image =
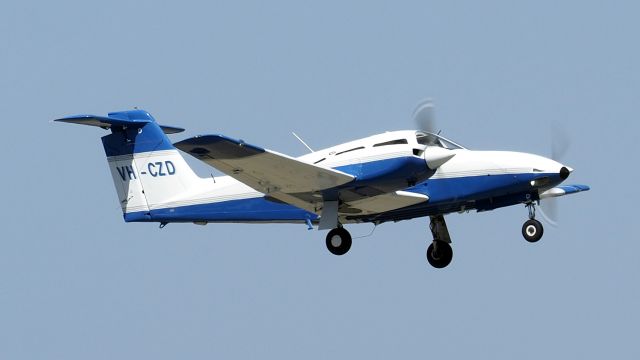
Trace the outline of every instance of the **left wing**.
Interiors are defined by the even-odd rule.
[[[566,195],[590,190],[590,187],[586,185],[562,185],[549,189],[539,194],[540,199],[563,196]]]
[[[174,144],[177,148],[186,152],[232,177],[261,192],[280,200],[306,209],[313,208],[312,204],[322,201],[321,191],[342,185],[355,180],[354,176],[332,169],[316,166],[279,153],[248,144],[241,140],[237,140],[221,135],[206,135],[187,139]],[[318,201],[314,201],[315,194]]]

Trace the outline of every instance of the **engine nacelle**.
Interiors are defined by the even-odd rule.
[[[423,156],[428,168],[432,170],[436,170],[440,166],[448,161],[457,154],[451,150],[436,146],[428,146],[424,151]]]

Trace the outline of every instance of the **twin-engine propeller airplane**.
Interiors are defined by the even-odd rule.
[[[166,135],[182,132],[180,128],[159,125],[147,111],[135,110],[109,113],[107,117],[91,115],[70,116],[55,121],[95,126],[111,131],[101,138],[126,222],[159,222],[161,227],[173,222],[203,224],[211,222],[258,223],[298,223],[328,231],[325,245],[334,255],[343,255],[351,248],[352,237],[342,225],[356,223],[381,223],[429,216],[433,241],[428,247],[426,255],[429,263],[436,268],[446,267],[452,260],[451,240],[444,215],[455,212],[484,211],[523,203],[529,210],[529,218],[522,227],[522,234],[527,241],[536,242],[543,236],[543,226],[535,217],[535,207],[539,200],[589,190],[586,185],[559,185],[571,175],[572,169],[553,160],[532,154],[502,151],[472,151],[431,131],[432,107],[426,102],[415,115],[423,130],[394,131],[371,136],[317,151],[295,158],[222,135],[197,136],[172,144]],[[194,173],[177,149],[179,149],[214,167],[228,176],[201,178]]]

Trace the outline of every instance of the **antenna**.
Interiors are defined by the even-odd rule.
[[[311,152],[314,152],[314,150],[305,143],[296,133],[292,131],[291,133]]]

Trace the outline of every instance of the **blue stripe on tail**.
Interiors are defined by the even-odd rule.
[[[145,152],[167,150],[175,149],[161,128],[150,114],[142,110],[125,111],[109,113],[107,118],[121,120],[119,124],[110,127],[112,134],[102,137],[102,140],[106,155],[109,157],[113,156],[128,155]]]

